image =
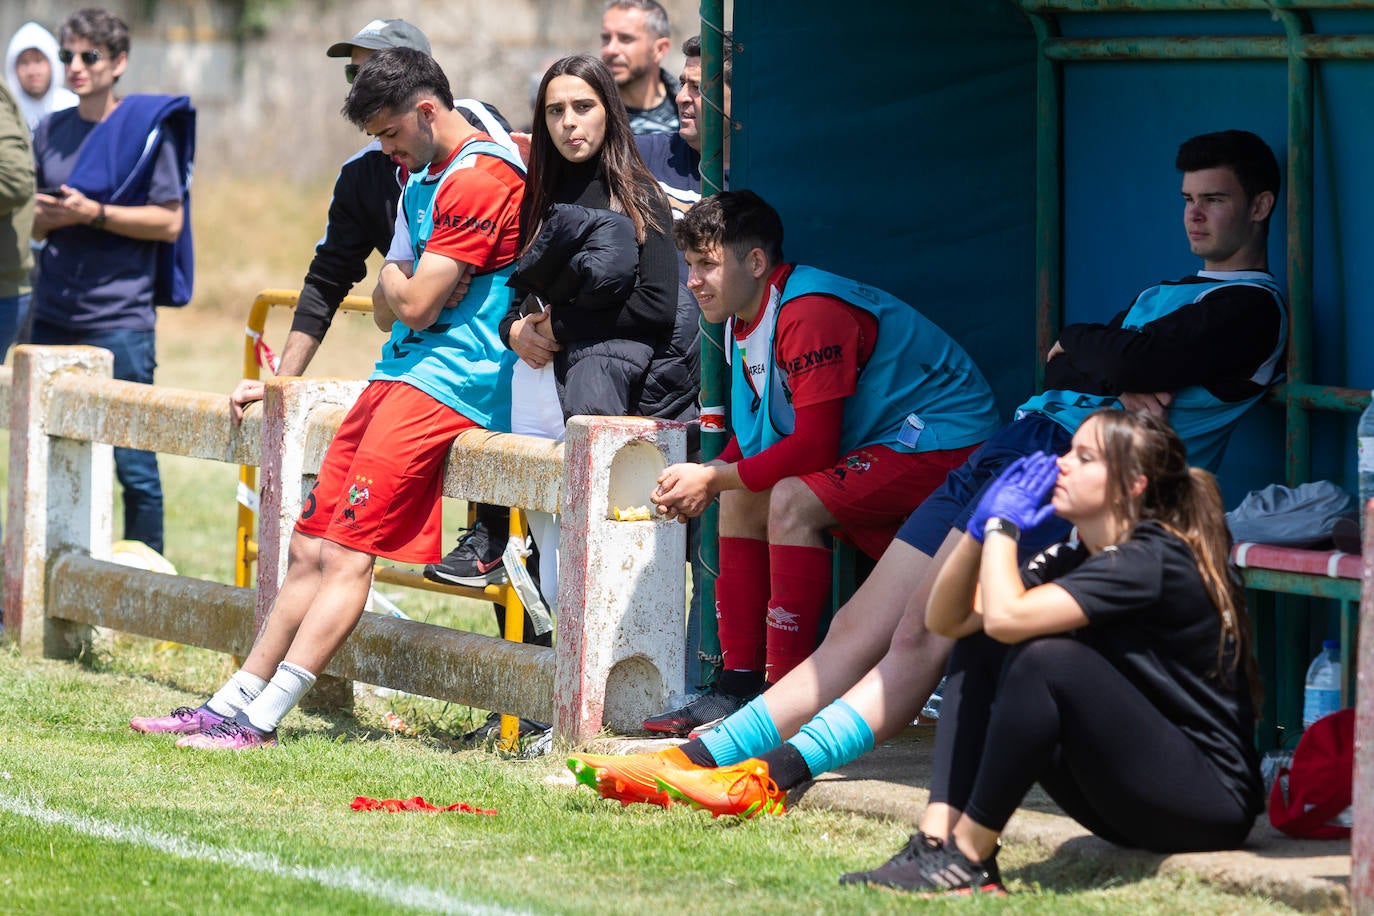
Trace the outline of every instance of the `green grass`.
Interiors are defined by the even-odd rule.
[[[881,863],[905,841],[905,826],[807,808],[745,824],[683,809],[622,808],[572,784],[559,755],[533,761],[512,760],[487,749],[460,749],[454,740],[482,715],[462,707],[404,696],[383,701],[362,689],[353,715],[327,717],[294,711],[284,724],[281,747],[230,756],[177,751],[169,739],[135,735],[127,719],[201,700],[234,670],[226,655],[105,632],[80,664],[20,658],[12,647],[0,646],[0,911],[26,913],[372,913],[428,909],[466,912],[637,913],[666,908],[691,913],[896,913],[923,906],[934,912],[1236,914],[1287,912],[1259,899],[1231,896],[1186,879],[1110,871],[1031,845],[1009,846],[1000,861],[1015,895],[1007,900],[918,901],[889,891],[838,887],[837,875]],[[297,287],[319,231],[329,188],[263,187],[239,181],[197,187],[198,294],[191,307],[159,316],[160,384],[228,393],[240,375],[243,319],[253,294],[264,287]],[[164,456],[168,557],[184,574],[232,582],[235,469],[212,463]],[[339,317],[310,374],[360,377],[368,371],[381,340],[367,318]],[[495,634],[487,605],[387,591],[411,617]],[[348,804],[356,796],[424,797],[436,803],[465,802],[499,810],[496,816],[353,813]],[[280,309],[269,323],[268,342],[279,350],[289,318]],[[383,714],[395,710],[413,729],[399,736],[383,727]]]
[[[4,849],[0,909],[18,912],[382,912],[484,905],[540,913],[640,913],[666,904],[689,913],[909,911],[916,901],[888,891],[839,887],[839,873],[880,863],[903,842],[903,827],[846,814],[807,809],[745,823],[688,810],[615,805],[568,783],[559,758],[517,762],[483,750],[454,750],[445,740],[389,736],[366,708],[355,718],[291,714],[277,749],[233,755],[178,751],[167,738],[135,735],[125,727],[129,716],[195,700],[199,684],[172,687],[156,673],[27,659],[0,650],[0,849]],[[1001,856],[1015,896],[1007,900],[937,901],[927,904],[934,912],[1133,913],[1263,913],[1283,910],[1177,879],[1103,872],[1068,861],[1045,866],[1046,850],[1012,845]],[[496,816],[357,813],[348,804],[356,794],[386,797],[421,795],[436,803],[466,802],[499,811]]]

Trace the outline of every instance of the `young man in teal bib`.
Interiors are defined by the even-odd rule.
[[[696,517],[716,495],[721,501],[717,619],[725,665],[715,688],[684,707],[645,721],[647,730],[684,734],[740,707],[768,682],[776,682],[813,652],[821,615],[829,600],[831,558],[825,535],[833,530],[875,559],[883,553],[906,516],[998,426],[992,395],[976,365],[952,339],[908,304],[876,288],[809,267],[784,263],[782,252],[783,225],[776,211],[752,191],[723,192],[695,205],[674,228],[689,270],[688,286],[708,321],[724,322],[731,377],[730,442],[721,457],[707,464],[679,464],[665,470],[654,498],[660,512],[671,517]]]
[[[178,747],[239,750],[275,744],[277,724],[299,702],[359,621],[369,589],[375,556],[413,563],[434,562],[441,553],[442,470],[453,441],[463,430],[480,427],[508,428],[509,376],[515,359],[499,339],[498,323],[509,307],[511,291],[505,284],[514,259],[524,178],[519,158],[456,113],[446,77],[431,56],[408,47],[381,51],[361,67],[344,108],[347,117],[379,140],[383,151],[410,173],[397,218],[397,236],[411,256],[384,264],[374,296],[375,321],[391,334],[368,384],[336,434],[294,532],[286,576],[271,614],[241,670],[201,707],[177,709],[167,716],[132,720],[137,732],[179,734]]]

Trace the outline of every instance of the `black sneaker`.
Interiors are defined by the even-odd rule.
[[[740,697],[711,689],[693,699],[686,705],[643,720],[642,727],[648,731],[685,737],[694,730],[713,725],[741,708],[750,701],[751,697]]]
[[[462,736],[461,741],[466,744],[479,744],[500,739],[502,714],[498,712],[491,712],[483,724]],[[519,718],[519,737],[539,736],[552,730],[550,725],[532,720]]]
[[[473,528],[467,530],[461,535],[455,548],[438,563],[425,565],[423,574],[426,579],[447,584],[480,587],[491,584],[502,584],[508,580],[502,560],[504,540],[492,538],[487,527],[478,521]]]
[[[925,896],[984,893],[1004,896],[1007,892],[1000,876],[995,854],[984,862],[975,862],[969,859],[954,846],[918,831],[892,859],[874,870],[844,874],[840,879],[840,884],[866,884],[884,886],[918,893]]]

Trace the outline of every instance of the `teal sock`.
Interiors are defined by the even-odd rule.
[[[874,735],[872,729],[853,707],[842,699],[837,699],[814,717],[788,742],[800,752],[814,777],[853,761],[874,747]]]
[[[703,735],[699,739],[717,762],[717,766],[727,766],[758,755],[778,745],[782,740],[761,695],[757,696],[743,707],[723,720],[720,725]]]

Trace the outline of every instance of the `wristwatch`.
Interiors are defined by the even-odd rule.
[[[1005,519],[997,517],[990,517],[985,524],[984,535],[995,532],[1000,533],[1011,538],[1014,542],[1019,542],[1020,530],[1018,526],[1011,522]]]
[[[92,228],[97,229],[102,229],[105,225],[107,220],[105,204],[99,202],[99,213],[92,219],[88,225]]]

